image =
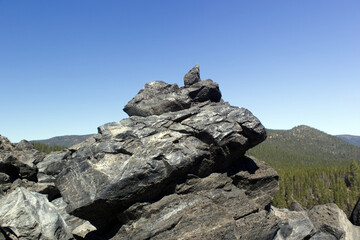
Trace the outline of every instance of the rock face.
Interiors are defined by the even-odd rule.
[[[199,66],[197,63],[194,68],[189,71],[184,77],[184,84],[185,86],[189,86],[201,81],[200,77],[200,73]]]
[[[114,209],[125,209],[138,201],[151,201],[161,196],[171,186],[185,180],[190,173],[203,178],[216,171],[224,171],[241,160],[246,150],[264,140],[266,136],[264,128],[258,120],[246,109],[232,107],[225,103],[209,103],[195,106],[188,109],[175,112],[166,112],[158,116],[140,117],[134,116],[116,123],[112,123],[99,127],[99,134],[93,138],[97,140],[80,148],[67,160],[72,163],[69,167],[60,173],[57,179],[57,185],[65,201],[69,203],[69,211],[79,216],[94,221],[99,211],[104,215],[113,213]],[[89,216],[90,212],[94,216]],[[106,219],[110,219],[109,215]]]
[[[36,164],[44,158],[45,154],[41,153],[33,148],[33,146],[27,141],[23,140],[15,146],[6,138],[0,135],[0,172],[7,174],[9,176],[9,180],[12,182],[18,178],[27,179],[33,181],[37,181],[36,174],[37,176],[37,171]]]
[[[357,226],[360,226],[360,199],[359,199],[356,204],[351,214],[350,219],[351,223]]]
[[[185,87],[158,81],[148,83],[123,109],[131,116],[119,122],[109,123],[99,127],[97,134],[82,143],[60,152],[51,153],[45,156],[34,150],[29,142],[23,141],[16,145],[0,135],[0,239],[146,239],[158,240],[185,239],[226,239],[230,240],[247,239],[261,240],[306,239],[355,239],[360,236],[359,227],[352,225],[341,210],[334,204],[317,206],[308,211],[295,201],[290,210],[271,207],[272,200],[279,188],[277,172],[264,162],[245,155],[246,151],[265,140],[266,132],[259,120],[246,109],[232,106],[222,100],[218,84],[210,80],[201,81],[198,64],[184,76]]]
[[[33,193],[26,190],[25,188],[19,187],[16,190],[0,199],[0,225],[2,229],[10,239],[42,239],[46,240],[55,239],[71,239],[72,237],[68,227],[63,219],[52,204],[48,202],[46,196],[38,193]]]

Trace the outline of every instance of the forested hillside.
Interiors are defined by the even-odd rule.
[[[60,151],[67,148],[68,147],[58,145],[54,145],[50,146],[49,145],[35,142],[30,143],[33,145],[35,149],[41,152],[48,153],[55,151]]]
[[[33,140],[30,142],[34,142],[44,144],[51,146],[55,146],[54,145],[69,147],[82,142],[94,134],[88,134],[86,135],[73,135],[59,136],[48,139],[40,140]]]
[[[289,130],[267,130],[268,137],[266,141],[250,150],[249,154],[267,162],[278,171],[280,178],[280,190],[274,200],[274,205],[280,207],[288,207],[294,199],[309,209],[314,205],[332,202],[336,203],[340,207],[349,215],[356,202],[360,196],[360,168],[359,164],[360,158],[360,147],[352,145],[336,137],[306,126],[299,126]]]

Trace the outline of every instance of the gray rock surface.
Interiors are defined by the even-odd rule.
[[[44,157],[46,155],[34,149],[32,145],[28,141],[23,140],[15,146],[16,145],[11,144],[9,140],[1,136],[0,139],[0,172],[7,174],[10,178],[11,183],[18,178],[24,178],[33,181],[37,181],[37,169],[35,164],[39,163]]]
[[[269,199],[267,194],[273,194],[277,191],[261,191],[261,184],[258,185],[257,191],[257,197],[254,197],[248,189],[240,188],[235,185],[233,181],[236,175],[264,175],[264,172],[268,172],[268,178],[272,177],[276,183],[277,176],[276,172],[268,166],[253,158],[248,158],[244,157],[241,161],[242,165],[237,165],[236,168],[224,173],[213,173],[206,177],[201,178],[194,175],[188,177],[184,183],[177,184],[173,193],[162,198],[155,202],[136,203],[117,217],[123,223],[118,233],[111,239],[228,239],[237,239],[247,231],[243,231],[246,224],[244,218],[260,211],[265,211],[266,206],[269,202],[259,204],[258,199]],[[271,223],[267,228],[262,227],[263,233],[260,237],[267,236],[273,236],[276,230]],[[255,165],[257,169],[253,173],[252,170]]]
[[[66,209],[67,205],[64,201],[63,198],[57,198],[51,202],[55,207],[56,209],[65,221],[66,223],[69,227],[73,235],[81,238],[85,238],[88,234],[97,230],[90,222],[84,220],[71,215],[66,212]]]
[[[201,81],[198,65],[184,77],[185,87],[180,88],[175,84],[171,85],[160,81],[150,82],[123,109],[131,116],[119,122],[109,123],[98,128],[98,133],[85,141],[66,150],[45,155],[36,151],[28,141],[22,141],[16,145],[0,135],[0,239],[115,239],[167,239],[229,239],[273,240],[310,239],[356,239],[360,236],[359,227],[352,225],[343,212],[334,204],[321,205],[307,210],[295,201],[288,210],[271,207],[272,200],[279,188],[277,172],[264,162],[244,155],[247,150],[262,142],[266,137],[266,132],[259,120],[246,109],[231,106],[222,100],[218,84],[210,80]]]
[[[144,117],[154,115],[160,115],[167,112],[173,112],[187,109],[198,103],[207,101],[218,102],[221,100],[221,93],[218,84],[210,80],[205,80],[192,85],[188,87],[179,88],[176,84],[170,84],[160,81],[155,81],[147,83],[143,89],[124,107],[124,111],[130,116],[142,116]]]
[[[4,232],[9,236],[15,236],[15,239],[42,239],[46,240],[57,239],[72,239],[72,236],[68,227],[63,219],[52,204],[47,200],[46,196],[38,193],[29,192],[25,188],[19,187],[15,191],[0,198],[0,225]]]
[[[317,231],[305,211],[291,211],[287,209],[279,209],[272,206],[272,212],[279,220],[279,229],[273,240],[290,240],[307,239],[313,235]]]
[[[45,156],[45,157],[42,161],[37,164],[38,171],[37,176],[39,182],[55,182],[56,176],[65,168],[66,164],[66,158],[72,153],[68,150],[62,150],[64,151],[60,151],[52,152]]]
[[[360,227],[353,225],[347,218],[344,212],[335,204],[329,203],[330,204],[320,205],[316,206],[309,210],[308,213],[310,219],[318,231],[326,233],[327,235],[331,235],[339,239],[351,240],[358,239],[360,235]]]
[[[294,200],[291,204],[289,208],[290,211],[307,211],[307,209],[305,208],[295,200]]]
[[[351,223],[357,226],[360,226],[360,199],[359,199],[354,207],[354,208],[349,219],[350,219]]]
[[[224,170],[240,160],[246,150],[254,146],[264,140],[266,136],[265,130],[257,118],[246,109],[233,107],[224,103],[206,103],[181,111],[165,113],[159,116],[139,117],[134,116],[116,123],[110,123],[99,127],[99,134],[95,136],[96,140],[80,148],[69,157],[70,166],[59,174],[56,183],[65,201],[69,203],[68,211],[80,217],[96,222],[98,212],[111,214],[115,209],[125,209],[137,201],[149,201],[159,197],[166,189],[170,185],[175,183],[189,174],[194,174],[201,177],[206,176],[214,172]]]
[[[184,77],[184,84],[185,86],[189,86],[201,81],[200,77],[200,73],[199,66],[197,63]]]

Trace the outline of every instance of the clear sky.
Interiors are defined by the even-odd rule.
[[[233,105],[248,108],[269,129],[289,129],[298,125],[305,124],[331,134],[360,134],[360,1],[337,0],[271,1],[224,1],[194,0],[171,1],[139,0],[131,1],[105,0],[33,0],[0,0],[0,89],[1,93],[0,134],[7,137],[12,141],[42,139],[63,135],[96,133],[98,126],[128,117],[121,109],[148,81],[161,80],[183,86],[183,77],[195,64],[199,64],[202,79],[210,78],[219,83],[224,99]]]

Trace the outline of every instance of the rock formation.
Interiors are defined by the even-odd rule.
[[[21,239],[228,239],[350,239],[359,233],[359,228],[351,224],[336,205],[324,205],[308,210],[295,202],[292,211],[271,206],[272,199],[278,190],[278,176],[275,170],[262,161],[245,155],[246,151],[265,140],[266,132],[259,120],[247,109],[232,106],[222,100],[219,85],[211,80],[201,81],[199,67],[197,65],[184,76],[184,87],[159,81],[149,82],[123,109],[130,117],[117,122],[108,123],[98,128],[98,133],[82,143],[63,151],[44,155],[38,152],[26,141],[14,145],[0,135],[0,238]]]

